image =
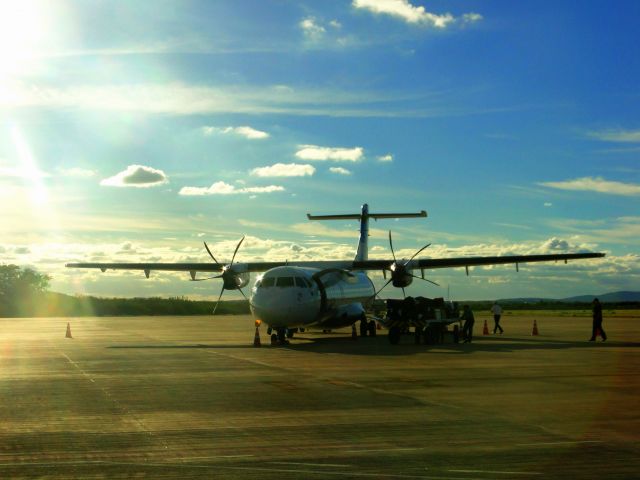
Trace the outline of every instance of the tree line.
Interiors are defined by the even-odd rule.
[[[180,297],[162,298],[158,297],[146,298],[106,298],[90,296],[73,296],[48,291],[51,277],[29,268],[12,265],[0,265],[0,317],[83,316],[141,316],[164,315],[203,315],[212,314],[216,301],[198,301]],[[215,314],[225,315],[249,313],[249,303],[245,300],[220,302]]]

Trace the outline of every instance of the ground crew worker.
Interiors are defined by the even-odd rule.
[[[468,305],[464,305],[462,314],[460,318],[465,321],[462,332],[463,333],[464,341],[463,343],[471,343],[472,339],[473,330],[473,326],[475,322],[475,319],[473,313]]]
[[[600,303],[598,298],[594,298],[593,303],[593,314],[592,335],[589,341],[595,341],[598,334],[602,335],[602,342],[606,341],[607,337],[605,332],[602,327],[603,316],[602,315],[602,306]]]
[[[501,306],[495,301],[493,307],[492,305],[491,311],[493,314],[495,326],[494,327],[493,334],[496,334],[497,330],[500,330],[500,334],[503,334],[503,329],[500,325],[499,323],[501,318],[502,310]]]

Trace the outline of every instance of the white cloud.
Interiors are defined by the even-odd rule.
[[[242,136],[250,140],[263,139],[269,138],[270,135],[266,132],[255,129],[249,126],[242,126],[234,127],[230,126],[221,128],[209,126],[202,127],[202,129],[204,136],[210,136],[217,133],[220,134],[232,134]]]
[[[565,252],[569,251],[571,247],[567,241],[554,237],[550,239],[543,243],[542,247],[543,251],[547,251],[551,252],[556,251]]]
[[[312,145],[300,145],[298,151],[294,154],[301,159],[311,161],[324,161],[328,160],[335,161],[348,161],[355,162],[360,160],[364,156],[364,151],[362,147],[345,148],[335,147],[323,147]]]
[[[367,10],[375,14],[384,14],[396,17],[412,24],[419,24],[444,29],[456,20],[450,13],[439,15],[428,12],[423,6],[414,6],[407,0],[353,0],[352,4],[355,8]]]
[[[99,184],[104,186],[131,187],[143,188],[156,186],[168,183],[168,178],[165,173],[161,170],[146,166],[138,165],[130,165],[123,171],[111,177],[102,180]]]
[[[344,168],[340,167],[330,167],[329,170],[332,173],[343,175],[350,175],[353,173],[352,172]]]
[[[640,143],[640,130],[607,129],[604,130],[588,132],[588,136],[603,141],[621,143]]]
[[[545,202],[544,205],[544,207],[550,207],[554,205],[550,202]]]
[[[385,154],[387,155],[378,156],[377,159],[378,161],[383,162],[392,162],[393,160],[393,155],[391,154]]]
[[[317,41],[321,39],[324,35],[326,33],[326,29],[322,25],[318,24],[316,19],[313,17],[308,17],[299,22],[299,26],[302,30],[306,38],[312,41]]]
[[[476,13],[466,13],[462,15],[462,19],[463,23],[474,23],[479,21],[483,19],[483,15]]]
[[[558,182],[540,182],[537,184],[548,187],[565,190],[582,191],[589,191],[614,195],[633,196],[640,196],[640,184],[618,182],[605,180],[601,177],[583,177],[576,179]]]
[[[566,232],[572,235],[572,238],[578,238],[582,241],[587,241],[597,243],[631,245],[640,246],[640,217],[627,216],[613,219],[602,219],[586,221],[584,220],[562,219],[552,220],[548,222],[550,227],[558,231]]]
[[[0,93],[0,108],[42,108],[54,110],[92,110],[118,112],[133,112],[145,114],[194,115],[209,114],[258,115],[262,114],[319,115],[334,117],[437,117],[453,115],[493,112],[497,109],[479,110],[474,108],[446,107],[432,104],[432,93],[421,94],[393,93],[386,91],[368,91],[361,89],[349,91],[322,87],[294,88],[284,85],[255,86],[221,85],[209,86],[174,83],[147,83],[116,85],[101,84],[56,86],[46,84],[14,82],[6,85]]]
[[[293,177],[312,176],[315,172],[316,168],[311,165],[299,164],[294,163],[290,164],[277,163],[266,167],[259,167],[254,169],[250,172],[252,176],[267,177]]]
[[[180,195],[189,196],[220,195],[242,194],[265,193],[284,191],[284,187],[280,186],[271,185],[263,187],[249,187],[237,188],[234,186],[221,181],[213,183],[210,187],[183,187],[179,192]]]

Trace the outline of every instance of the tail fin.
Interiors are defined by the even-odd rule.
[[[427,213],[423,210],[417,213],[369,213],[368,203],[361,206],[361,214],[318,215],[307,214],[308,220],[328,220],[351,219],[356,219],[360,220],[360,235],[359,242],[356,254],[355,261],[364,261],[368,260],[368,247],[369,225],[369,217],[375,220],[387,218],[404,218],[427,217]]]

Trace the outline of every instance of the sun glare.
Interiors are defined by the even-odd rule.
[[[27,66],[38,53],[39,48],[44,44],[45,26],[44,16],[41,8],[41,2],[30,0],[0,0],[0,75],[17,74],[23,73]]]
[[[19,176],[23,178],[29,184],[32,200],[35,204],[40,206],[46,204],[48,200],[47,191],[43,179],[44,175],[39,168],[31,152],[29,147],[19,129],[15,126],[11,128],[11,136],[20,162],[19,171]]]

